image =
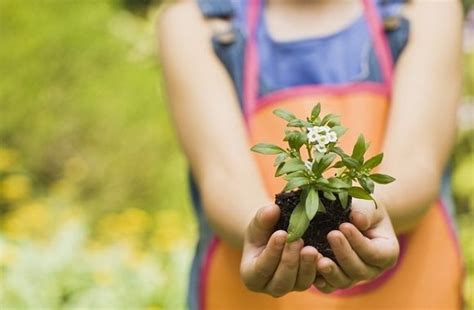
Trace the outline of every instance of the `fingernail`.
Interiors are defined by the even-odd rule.
[[[324,267],[320,270],[324,273],[330,273],[332,271],[332,267],[330,266],[326,266]]]

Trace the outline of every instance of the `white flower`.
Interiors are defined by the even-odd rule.
[[[336,142],[337,140],[337,136],[336,132],[332,131],[331,131],[327,133],[326,137],[328,138],[329,142]]]
[[[324,145],[318,144],[316,146],[316,150],[321,153],[325,153],[327,150],[327,149]]]
[[[319,144],[324,146],[325,145],[329,143],[329,140],[327,136],[325,135],[319,135],[316,140],[318,143]]]
[[[316,126],[315,127],[311,127],[307,128],[308,132],[312,132],[317,131],[315,132],[319,131],[316,129],[320,128]]]
[[[313,162],[309,161],[305,161],[304,164],[307,170],[311,170],[312,168]]]
[[[329,127],[325,125],[326,126],[323,126],[317,127],[318,133],[322,134],[326,134],[330,132],[331,128],[330,130],[330,127]]]
[[[313,143],[317,141],[320,135],[317,132],[313,131],[309,131],[307,135],[308,141],[311,143]]]

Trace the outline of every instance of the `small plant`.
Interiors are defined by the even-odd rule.
[[[372,196],[374,189],[374,183],[385,184],[395,181],[393,177],[371,171],[382,162],[383,153],[378,154],[365,161],[364,156],[369,146],[363,135],[359,136],[353,148],[351,155],[346,154],[338,145],[339,139],[348,130],[341,125],[339,117],[333,114],[320,116],[321,106],[319,102],[312,110],[311,115],[304,120],[298,118],[290,112],[281,109],[273,110],[274,114],[288,122],[283,141],[288,142],[288,148],[285,149],[276,145],[263,143],[257,144],[250,149],[256,153],[277,155],[274,164],[276,168],[275,177],[283,177],[287,182],[281,193],[276,195],[276,202],[282,210],[282,218],[290,207],[289,223],[283,219],[278,226],[288,231],[288,242],[294,241],[305,235],[305,244],[313,244],[324,254],[325,249],[330,257],[332,252],[327,244],[326,236],[329,231],[337,228],[343,222],[347,222],[352,197],[374,201],[376,208],[377,204]],[[318,221],[313,221],[319,216],[321,224],[318,240],[306,240],[314,237],[306,233],[310,223],[317,225],[311,231],[318,230]],[[326,177],[327,171],[333,169],[332,177]],[[332,221],[332,225],[327,226],[328,218]]]

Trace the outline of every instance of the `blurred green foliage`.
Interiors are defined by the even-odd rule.
[[[474,0],[462,0],[463,6],[466,13],[468,10],[473,8],[474,6]]]
[[[32,178],[35,190],[41,192],[63,178],[71,170],[80,170],[81,175],[77,177],[77,198],[93,212],[109,209],[116,210],[135,205],[148,210],[173,206],[184,207],[187,203],[182,185],[185,179],[183,158],[177,147],[164,105],[153,55],[154,46],[152,25],[115,10],[104,1],[98,2],[53,1],[48,5],[38,2],[1,1],[0,11],[2,47],[1,52],[0,103],[2,118],[0,124],[0,136],[2,144],[20,151],[28,173]]]
[[[110,0],[106,1],[31,1],[1,0],[0,5],[0,171],[0,303],[9,309],[26,308],[122,308],[183,309],[187,272],[197,231],[186,191],[186,164],[179,150],[165,107],[158,67],[155,61],[154,18],[158,10],[146,10],[151,1]],[[472,291],[474,254],[470,242],[474,237],[472,221],[473,205],[473,131],[461,134],[455,157],[454,188],[460,207],[459,221],[469,280],[465,290],[470,302],[474,306]],[[474,81],[474,54],[466,55],[466,81]],[[467,82],[466,92],[472,96],[474,91]],[[122,7],[142,15],[131,14]]]
[[[0,73],[0,210],[1,214],[0,255],[0,277],[6,280],[0,293],[0,305],[27,307],[36,298],[39,306],[73,305],[100,305],[87,302],[92,291],[102,292],[104,280],[95,273],[111,273],[101,269],[101,259],[111,260],[108,264],[117,266],[114,272],[123,269],[128,282],[110,282],[97,302],[117,294],[136,281],[137,289],[129,293],[138,294],[150,284],[154,293],[141,298],[124,295],[121,299],[113,298],[118,303],[125,298],[139,306],[183,308],[187,269],[181,266],[189,264],[190,255],[196,235],[196,228],[186,192],[186,166],[175,139],[163,101],[161,82],[155,59],[155,45],[153,17],[142,19],[118,8],[114,1],[31,1],[1,0],[0,5]],[[128,269],[122,266],[120,257],[107,254],[116,246],[122,246],[124,255],[144,264],[157,267],[164,278],[161,286],[144,278],[127,277]],[[75,258],[58,261],[59,274],[49,269],[46,251],[59,252],[62,244],[55,236],[71,231],[70,225],[80,227],[70,239],[85,233],[84,241],[74,243]],[[34,278],[49,279],[45,286],[58,293],[49,298],[38,297],[27,288]],[[79,264],[78,284],[63,283],[64,277]],[[26,272],[21,270],[28,267],[23,258],[32,254],[38,258]]]

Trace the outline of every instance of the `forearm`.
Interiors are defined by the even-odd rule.
[[[396,177],[396,181],[386,186],[379,186],[376,190],[375,196],[382,201],[386,207],[392,222],[394,228],[397,234],[403,233],[415,228],[432,204],[438,198],[442,169],[430,161],[428,155],[424,158],[413,156],[408,160],[399,159],[395,161],[391,160],[389,154],[387,159],[380,170]]]
[[[236,247],[240,248],[243,242],[244,234],[248,224],[255,214],[258,208],[272,203],[261,182],[260,177],[255,171],[246,171],[238,168],[241,167],[217,168],[202,175],[199,182],[203,201],[203,207],[210,224],[212,228],[219,237],[229,244]]]
[[[410,21],[410,38],[408,44],[397,63],[393,88],[393,96],[383,150],[385,155],[381,171],[394,176],[397,180],[389,185],[379,187],[377,195],[384,201],[396,231],[403,232],[414,228],[438,196],[441,177],[452,148],[455,134],[457,105],[460,99],[462,72],[461,58],[462,14],[459,1],[435,1],[413,0],[406,8],[405,12]]]
[[[241,246],[245,229],[258,208],[269,203],[258,170],[250,153],[244,123],[233,84],[227,72],[215,55],[210,42],[212,32],[193,1],[178,1],[162,13],[158,27],[159,51],[160,61],[162,65],[169,108],[181,145],[190,163],[193,175],[198,185],[202,200],[204,212],[214,230],[221,239],[236,246]]]

